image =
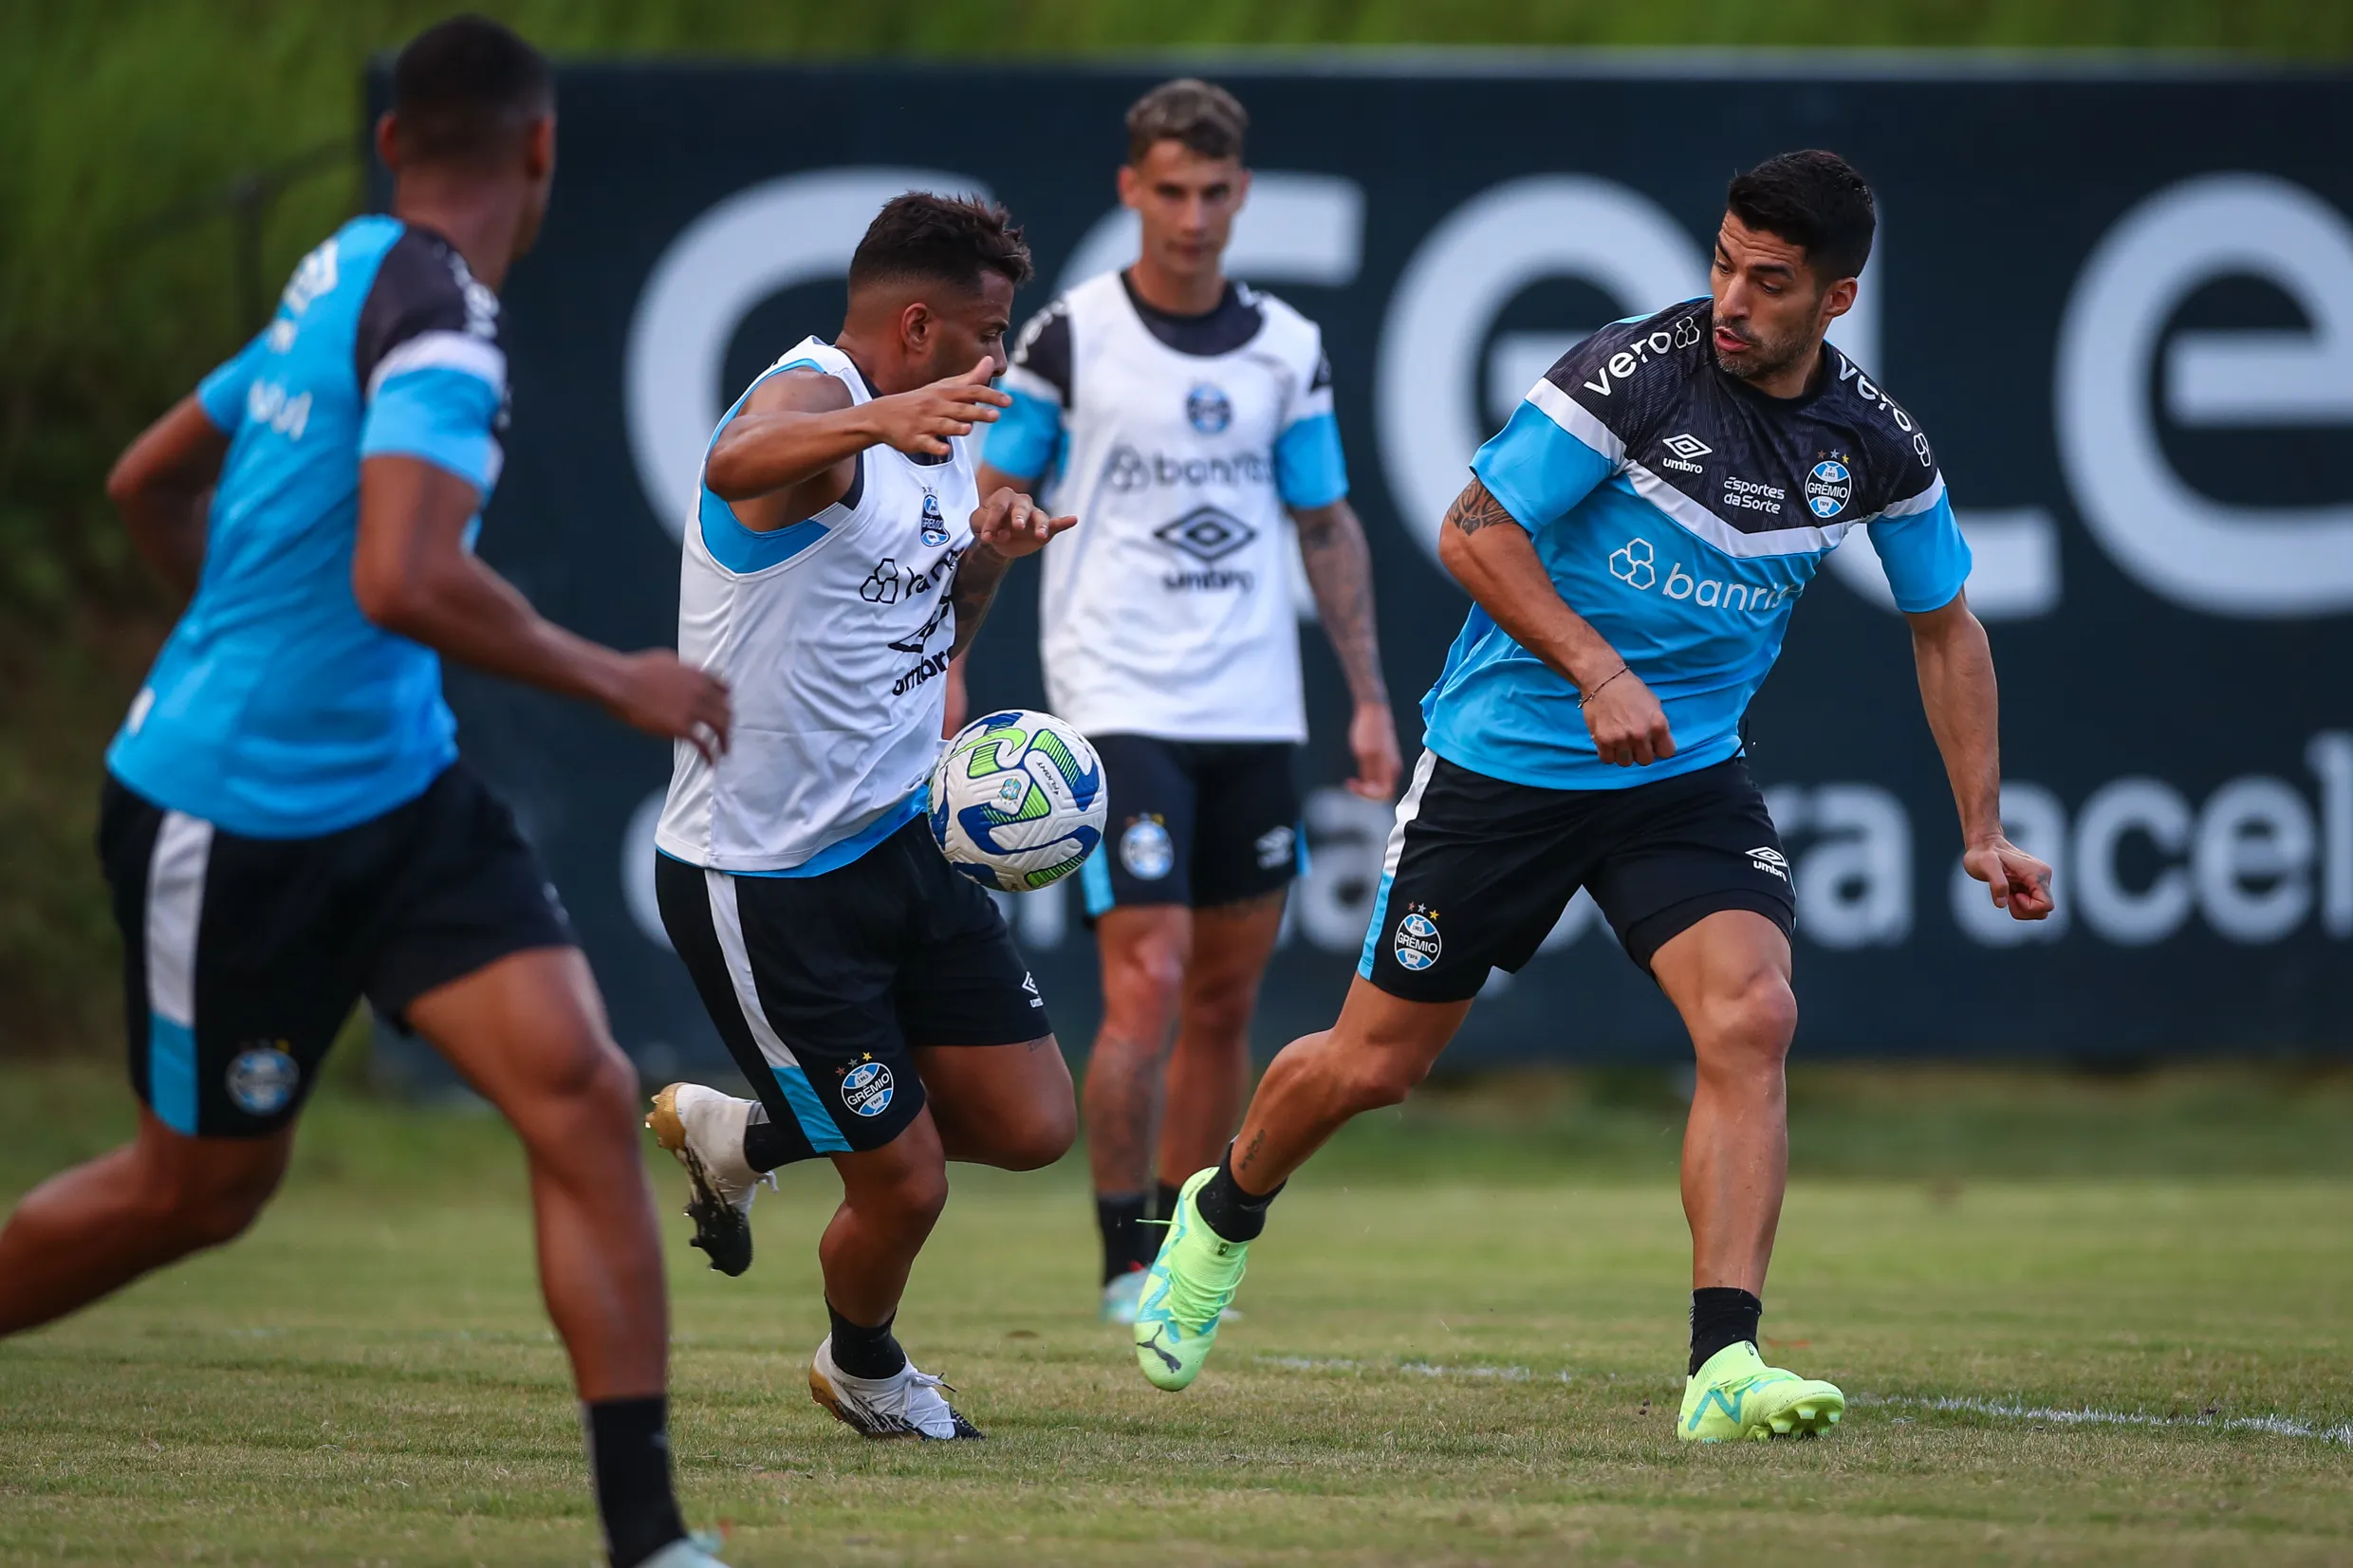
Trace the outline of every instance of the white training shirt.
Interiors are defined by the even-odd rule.
[[[683,741],[675,747],[674,774],[655,839],[661,853],[700,867],[749,874],[812,875],[849,862],[922,811],[924,787],[941,743],[945,673],[956,627],[949,592],[977,503],[974,458],[966,440],[954,439],[947,459],[923,460],[878,444],[858,454],[856,478],[843,499],[811,518],[764,534],[746,528],[705,485],[685,530],[678,628],[681,658],[728,681],[733,707],[732,747],[714,766]],[[770,366],[751,385],[790,368],[813,368],[841,379],[857,404],[873,395],[844,354],[812,336]],[[749,387],[718,426],[722,432],[750,396]]]
[[[1303,742],[1306,737],[1286,507],[1325,507],[1347,491],[1320,328],[1272,296],[1232,283],[1217,308],[1200,317],[1174,317],[1143,304],[1121,271],[1076,286],[1026,324],[1001,384],[1015,399],[987,434],[986,461],[1009,474],[1047,477],[1041,500],[1080,522],[1042,555],[1041,651],[1049,708],[1085,733],[1131,733],[1183,741]]]

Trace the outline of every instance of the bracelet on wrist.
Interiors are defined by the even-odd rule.
[[[1592,701],[1610,683],[1630,672],[1630,665],[1621,663],[1620,668],[1603,680],[1581,693],[1577,705],[1581,710]]]

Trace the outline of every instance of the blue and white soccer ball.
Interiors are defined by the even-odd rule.
[[[950,743],[935,766],[930,783],[930,827],[943,854],[957,872],[987,887],[1018,893],[1047,886],[1078,868],[1100,843],[1105,819],[1106,792],[1102,763],[1089,743],[1071,727],[1047,713],[1016,710],[991,713],[968,725]]]

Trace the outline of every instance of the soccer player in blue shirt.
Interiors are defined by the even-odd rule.
[[[1732,181],[1707,297],[1605,328],[1563,357],[1478,454],[1441,531],[1441,559],[1475,602],[1424,706],[1427,747],[1399,807],[1358,976],[1332,1029],[1293,1042],[1270,1066],[1224,1160],[1188,1180],[1135,1324],[1139,1366],[1158,1387],[1181,1390],[1198,1374],[1273,1195],[1327,1137],[1357,1113],[1399,1101],[1428,1072],[1493,968],[1520,968],[1581,886],[1590,891],[1626,950],[1680,1011],[1696,1051],[1695,1087],[1684,1148],[1681,1189],[1695,1244],[1690,1361],[1677,1437],[1707,1442],[1825,1430],[1844,1413],[1839,1389],[1764,1365],[1756,1350],[1764,1283],[1787,1180],[1785,1061],[1796,1025],[1789,938],[1795,908],[1787,858],[1742,755],[1741,716],[1776,658],[1790,611],[1830,547],[1862,526],[1909,622],[1921,696],[1959,808],[1966,870],[2016,919],[2051,913],[2050,868],[2009,842],[2000,823],[1996,688],[1988,641],[1962,591],[1971,563],[1927,439],[1911,415],[1824,336],[1852,304],[1876,227],[1870,190],[1842,158],[1818,150],[1773,157]]]
[[[553,891],[504,804],[458,760],[439,657],[598,703],[641,730],[715,750],[727,742],[726,688],[664,649],[625,655],[555,628],[470,550],[499,469],[507,389],[496,287],[541,224],[556,157],[551,78],[541,56],[502,26],[460,17],[421,33],[399,56],[378,146],[397,178],[392,214],[355,218],[302,260],[267,328],[133,444],[108,482],[140,551],[191,598],[110,748],[99,843],[124,944],[131,1077],[143,1106],[132,1143],[38,1187],[0,1230],[0,1335],[56,1319],[184,1255],[232,1240],[251,1223],[285,1171],[296,1117],[328,1045],[361,997],[427,1039],[515,1126],[528,1158],[545,1295],[578,1381],[609,1557],[617,1568],[711,1568],[714,1560],[685,1535],[672,1489],[666,1427],[666,1304],[658,1240],[638,1152],[634,1070],[610,1038],[600,996]]]

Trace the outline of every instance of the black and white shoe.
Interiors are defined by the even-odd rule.
[[[732,1278],[746,1272],[752,1259],[752,1240],[748,1214],[757,1190],[764,1180],[773,1190],[773,1175],[764,1176],[750,1166],[744,1153],[745,1131],[755,1103],[693,1083],[671,1083],[655,1096],[645,1124],[688,1172],[691,1193],[685,1214],[696,1227],[692,1245],[707,1252],[712,1268]]]
[[[942,1379],[916,1369],[911,1362],[891,1377],[876,1379],[850,1376],[833,1361],[829,1335],[815,1352],[809,1376],[812,1397],[843,1423],[870,1439],[912,1438],[934,1441],[983,1440],[984,1435],[948,1403],[940,1391],[954,1392]]]

